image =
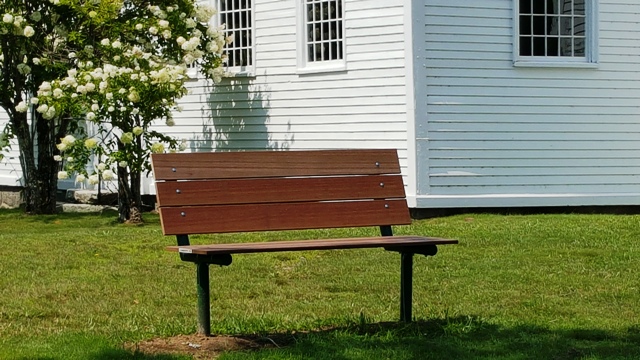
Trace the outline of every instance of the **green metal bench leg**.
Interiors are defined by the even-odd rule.
[[[401,255],[401,268],[400,275],[401,279],[400,294],[400,321],[408,323],[412,321],[412,287],[413,265],[413,252],[404,252],[401,250],[393,250],[395,251],[399,251]],[[384,226],[380,226],[381,236],[393,236],[392,226],[386,225]],[[384,248],[388,250],[392,248]]]
[[[197,285],[198,307],[198,326],[197,333],[203,335],[208,336],[211,334],[210,325],[210,302],[209,267],[208,263],[196,263],[197,271]]]
[[[401,252],[401,270],[400,274],[401,278],[400,299],[400,320],[407,323],[412,321],[412,286],[413,264],[413,253],[407,253]]]

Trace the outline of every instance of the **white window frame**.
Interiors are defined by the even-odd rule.
[[[251,35],[250,37],[251,45],[247,46],[242,46],[245,44],[239,44],[244,48],[251,52],[251,64],[244,66],[234,66],[230,64],[226,65],[227,70],[237,76],[255,76],[256,62],[256,44],[255,9],[255,0],[245,0],[250,4],[251,18],[250,24]],[[213,5],[217,11],[216,20],[216,25],[221,25],[222,23],[220,2],[226,0],[212,0],[214,4]],[[234,38],[234,42],[225,46],[225,52],[226,54],[226,49],[229,45],[233,49],[239,40]],[[228,27],[225,31],[225,36],[229,36]]]
[[[297,73],[301,74],[344,71],[346,70],[346,42],[347,38],[346,33],[346,14],[347,12],[345,0],[336,0],[341,3],[342,10],[341,19],[341,30],[342,34],[341,43],[342,58],[334,60],[308,61],[307,24],[307,0],[297,0],[297,63]]]
[[[598,68],[598,0],[585,0],[585,29],[586,33],[585,44],[585,57],[555,56],[520,56],[520,0],[513,0],[513,22],[514,26],[513,47],[513,58],[514,66],[519,67],[562,67],[585,68]]]

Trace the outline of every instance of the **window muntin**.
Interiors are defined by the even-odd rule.
[[[218,22],[225,25],[225,36],[233,35],[233,42],[225,46],[225,52],[228,57],[228,66],[233,69],[238,69],[241,71],[247,71],[254,66],[254,42],[253,37],[254,33],[253,18],[253,0],[218,0]]]
[[[341,0],[305,0],[306,15],[306,57],[308,62],[320,62],[325,61],[340,60],[344,58],[344,53],[343,44],[344,40],[343,27],[343,9]]]
[[[579,62],[586,63],[595,62],[596,33],[595,28],[595,0],[515,0],[516,29],[514,54],[517,60],[532,62]]]

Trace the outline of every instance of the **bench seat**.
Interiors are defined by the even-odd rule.
[[[230,243],[205,245],[171,246],[167,247],[167,250],[182,253],[208,255],[251,253],[289,251],[322,250],[341,249],[372,248],[398,248],[410,246],[414,247],[436,245],[455,244],[459,241],[447,239],[415,236],[394,236],[392,237],[373,237],[351,238],[308,240],[286,241],[258,242],[250,243]]]

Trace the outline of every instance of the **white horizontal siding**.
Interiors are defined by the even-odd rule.
[[[418,117],[416,126],[418,153],[418,205],[427,207],[489,206],[627,205],[640,203],[640,51],[640,25],[637,21],[640,3],[634,0],[599,0],[599,66],[593,69],[551,68],[515,68],[512,63],[513,21],[512,0],[431,0],[424,2],[424,27],[419,51],[425,65],[417,81],[423,81],[420,100],[428,116]]]
[[[22,176],[19,153],[17,144],[14,139],[11,143],[11,148],[0,153],[5,157],[0,162],[0,186],[21,186],[20,180]],[[0,134],[8,123],[8,114],[2,109],[0,109]]]
[[[235,150],[357,148],[398,148],[402,165],[406,175],[407,159],[407,118],[406,77],[404,63],[404,5],[380,0],[347,0],[345,5],[346,51],[346,71],[297,75],[297,30],[295,1],[255,0],[256,48],[255,77],[224,80],[222,84],[213,86],[202,80],[190,82],[191,94],[180,100],[183,111],[175,114],[176,127],[157,127],[187,140],[190,151]]]

